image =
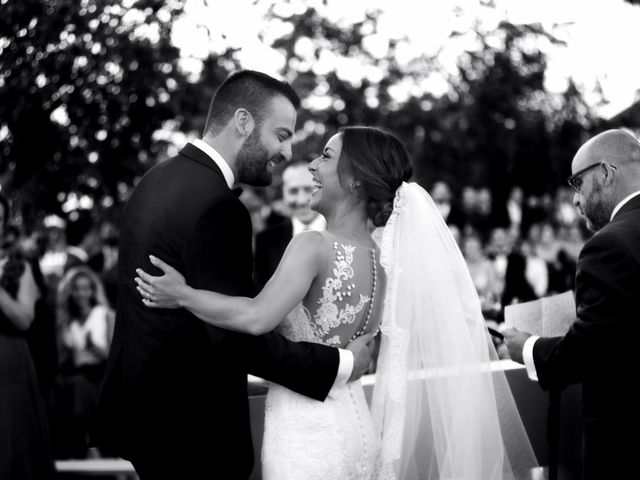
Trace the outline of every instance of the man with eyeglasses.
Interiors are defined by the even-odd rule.
[[[565,337],[541,338],[511,328],[503,332],[511,359],[525,364],[530,378],[537,380],[543,389],[561,389],[570,384],[582,384],[583,420],[583,479],[633,479],[640,474],[640,463],[635,459],[640,451],[639,415],[640,397],[634,393],[640,365],[640,211],[640,144],[634,136],[623,130],[609,130],[592,138],[579,149],[572,162],[572,174],[567,181],[574,191],[574,204],[595,234],[583,247],[578,260],[576,278],[576,292],[577,318]]]

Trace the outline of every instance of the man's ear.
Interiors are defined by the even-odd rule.
[[[605,174],[603,181],[604,186],[610,186],[613,182],[613,178],[616,172],[616,170],[606,163],[603,163],[602,166],[603,169]]]
[[[252,114],[247,110],[243,108],[240,108],[235,111],[233,120],[236,130],[240,136],[246,137],[250,135],[255,127],[255,120]]]

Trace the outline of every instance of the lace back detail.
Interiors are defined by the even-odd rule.
[[[335,346],[344,346],[351,340],[365,331],[369,323],[375,301],[377,277],[376,259],[375,250],[357,246],[338,238],[327,232],[323,232],[326,240],[328,264],[325,269],[324,281],[318,282],[312,287],[302,305],[296,308],[280,326],[280,333],[296,341],[310,341]],[[295,325],[302,323],[306,325]]]
[[[313,318],[315,329],[319,338],[324,338],[326,343],[330,345],[339,345],[343,343],[339,335],[330,336],[332,331],[343,325],[350,325],[355,322],[357,314],[361,312],[366,304],[370,303],[371,297],[360,293],[358,301],[350,301],[356,286],[352,281],[354,277],[354,271],[352,267],[354,246],[350,245],[340,244],[336,241],[333,245],[335,257],[333,272],[333,276],[326,279],[322,289],[323,295],[317,302],[319,306]],[[343,304],[342,309],[339,304]]]

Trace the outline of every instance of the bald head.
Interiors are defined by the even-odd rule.
[[[588,141],[579,149],[574,158],[575,171],[592,164],[604,161],[617,167],[629,161],[631,168],[637,170],[640,168],[640,142],[631,134],[625,130],[617,129],[613,129],[601,133],[592,138]]]
[[[574,188],[578,186],[574,198],[574,203],[587,221],[587,225],[593,230],[600,230],[609,220],[612,212],[617,204],[631,194],[640,190],[640,142],[631,134],[624,130],[614,129],[600,133],[585,143],[577,152],[572,163],[572,171],[574,175]]]

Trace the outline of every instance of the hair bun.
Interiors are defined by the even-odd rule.
[[[393,211],[393,197],[381,200],[370,199],[367,205],[367,210],[368,216],[376,227],[384,226]]]
[[[389,133],[374,127],[356,127],[341,128],[342,142],[342,149],[338,166],[338,175],[343,177],[347,175],[358,180],[361,184],[359,191],[361,196],[366,202],[367,216],[376,227],[384,226],[393,211],[393,204],[397,188],[411,177],[413,169],[407,152],[402,142],[393,135]]]

